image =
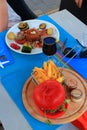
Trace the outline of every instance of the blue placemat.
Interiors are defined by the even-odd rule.
[[[14,61],[8,49],[4,40],[2,39],[5,39],[5,35],[7,31],[3,31],[5,32],[0,33],[0,61],[2,62],[9,61],[9,62],[4,64],[3,66],[6,66],[14,62]]]

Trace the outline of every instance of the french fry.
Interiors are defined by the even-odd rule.
[[[55,68],[52,67],[52,78],[56,79],[57,77],[57,73],[55,69]]]
[[[43,80],[39,78],[38,81],[40,83],[45,82]]]
[[[56,79],[56,80],[60,82],[61,84],[64,80],[64,76],[62,76]]]
[[[36,72],[34,71],[38,72],[42,72],[40,71],[44,72],[44,69],[36,67],[35,67],[33,71]]]
[[[47,74],[50,79],[52,76],[52,72],[51,65],[48,61],[48,67]]]
[[[52,60],[49,60],[48,63],[46,62],[43,63],[43,68],[41,68],[35,67],[33,70],[33,75],[39,83],[41,83],[49,79],[55,79],[60,82],[62,82],[64,80],[64,76],[61,75],[59,69],[54,63]]]
[[[44,62],[43,64],[43,68],[46,72],[48,67],[47,65],[47,62]]]
[[[34,71],[38,73],[37,74],[36,76],[35,73],[33,74],[37,80],[42,79],[44,81],[48,79],[49,79],[47,75],[46,77],[45,71],[43,69],[39,68],[35,68]]]
[[[58,68],[51,59],[50,61],[49,59],[49,62],[54,69],[55,67],[55,71],[59,72]]]
[[[53,71],[52,69],[53,72],[53,76],[54,74],[56,79],[59,74],[59,70],[57,66],[56,66],[52,60],[49,61],[49,63],[51,64]]]

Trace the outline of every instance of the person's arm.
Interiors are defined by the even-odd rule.
[[[0,32],[1,32],[7,29],[8,25],[8,13],[7,4],[6,0],[0,0]]]
[[[82,6],[83,0],[75,0],[75,2],[80,9]]]

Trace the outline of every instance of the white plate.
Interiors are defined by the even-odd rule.
[[[8,33],[10,32],[14,32],[16,35],[20,30],[18,27],[19,23],[18,23],[11,28],[9,30],[6,35],[5,40],[8,47],[12,50],[16,52],[21,54],[25,54],[29,55],[42,53],[42,48],[38,48],[32,49],[32,52],[31,53],[27,53],[21,52],[21,49],[20,50],[16,50],[10,47],[10,45],[13,41],[14,42],[16,41],[9,40],[7,37]],[[48,28],[52,27],[53,28],[53,32],[52,36],[59,40],[59,30],[55,27],[57,26],[55,26],[49,22],[42,20],[28,20],[23,22],[27,22],[29,26],[29,28],[39,28],[39,25],[42,23],[46,23],[46,28]],[[20,46],[21,46],[22,49],[22,47],[23,45],[18,44]]]

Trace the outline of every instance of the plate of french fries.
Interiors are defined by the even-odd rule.
[[[60,70],[52,60],[50,60],[47,62],[44,61],[43,66],[42,68],[35,67],[33,70],[33,71],[32,75],[34,79],[38,84],[50,79],[55,79],[60,82],[63,82],[64,78],[64,77],[60,71]]]

